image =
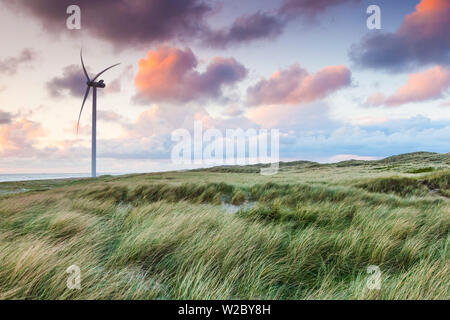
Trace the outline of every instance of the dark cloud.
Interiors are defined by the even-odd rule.
[[[361,0],[284,0],[280,6],[279,13],[287,16],[292,18],[300,16],[307,18],[312,18],[321,13],[325,11],[330,7],[339,5],[347,3],[359,3]]]
[[[66,23],[67,15],[64,14],[68,6],[74,4],[80,6],[82,28],[97,37],[109,41],[117,47],[123,49],[129,46],[143,46],[151,44],[161,44],[171,40],[178,39],[189,40],[196,39],[206,46],[222,48],[261,39],[272,39],[280,35],[290,21],[299,18],[309,20],[330,7],[346,3],[357,2],[361,0],[284,0],[277,9],[267,12],[259,11],[243,15],[234,20],[231,25],[219,30],[213,30],[206,22],[207,17],[215,12],[214,7],[211,1],[203,0],[100,0],[93,1],[85,0],[44,0],[36,1],[20,0],[12,1],[0,0],[19,11],[29,13],[41,20],[45,28],[54,34],[66,31]]]
[[[35,52],[32,49],[26,48],[16,57],[8,57],[2,60],[0,60],[0,73],[3,73],[11,75],[16,73],[17,72],[20,65],[28,63],[34,60],[36,56]]]
[[[285,20],[278,16],[262,12],[257,12],[257,13],[242,16],[236,19],[230,27],[222,30],[212,31],[206,36],[204,43],[209,46],[222,48],[244,42],[261,39],[274,38],[282,33],[285,24]]]
[[[232,58],[215,57],[207,66],[204,72],[195,71],[198,64],[197,58],[189,48],[183,50],[166,46],[162,46],[155,50],[148,52],[147,57],[139,61],[138,70],[135,79],[135,85],[138,92],[137,101],[154,102],[160,102],[164,101],[175,102],[187,102],[203,98],[218,98],[222,96],[222,91],[223,87],[232,85],[246,77],[248,71],[245,67]]]
[[[8,124],[9,123],[12,121],[12,115],[11,113],[0,110],[0,125],[4,124]]]
[[[56,77],[51,80],[46,84],[50,94],[55,97],[60,97],[66,92],[75,97],[79,97],[84,95],[86,88],[86,79],[79,65],[70,65],[65,67],[61,77]]]
[[[372,69],[383,69],[389,71],[399,71],[430,64],[437,64],[450,65],[450,38],[449,34],[450,26],[450,1],[446,0],[422,0],[417,6],[415,12],[407,16],[398,30],[392,33],[373,32],[367,36],[359,43],[352,46],[349,54],[351,59],[359,66]]]
[[[45,28],[54,33],[66,32],[66,10],[69,5],[78,5],[81,9],[81,27],[95,36],[109,41],[118,47],[124,48],[129,45],[146,45],[156,42],[163,42],[181,37],[185,38],[193,36],[203,31],[205,27],[204,23],[205,17],[212,9],[209,5],[200,0],[73,0],[45,0],[35,1],[21,0],[11,1],[1,0],[6,4],[14,7],[18,10],[30,13],[41,20]]]
[[[46,83],[47,88],[50,94],[54,97],[60,97],[67,93],[75,97],[83,97],[85,93],[86,89],[86,79],[83,73],[81,65],[69,65],[64,68],[61,76],[56,76]],[[128,65],[118,78],[108,82],[106,84],[105,92],[110,93],[116,93],[121,91],[121,82],[122,78],[129,78],[129,74],[132,67]],[[102,89],[99,93],[103,92]]]
[[[319,14],[331,7],[346,3],[357,3],[361,0],[284,0],[278,9],[267,12],[263,12],[259,11],[252,14],[246,14],[239,17],[233,22],[231,26],[218,30],[210,30],[205,33],[205,37],[203,43],[207,46],[222,48],[261,39],[273,39],[282,34],[283,31],[287,24],[293,20],[300,19],[310,22]]]

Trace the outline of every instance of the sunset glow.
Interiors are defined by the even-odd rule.
[[[76,133],[76,121],[85,88],[85,80],[80,68],[79,51],[82,46],[88,71],[92,73],[120,61],[122,65],[102,75],[107,87],[98,94],[98,170],[108,172],[114,162],[114,171],[125,172],[144,168],[165,167],[172,148],[171,133],[178,128],[193,130],[194,121],[201,119],[206,127],[224,130],[231,128],[276,128],[282,131],[280,154],[282,158],[333,161],[343,155],[354,155],[356,159],[375,158],[418,150],[448,152],[450,125],[448,98],[450,83],[449,0],[431,0],[379,1],[382,12],[382,30],[367,29],[365,14],[368,4],[362,1],[330,1],[274,0],[256,2],[185,0],[131,2],[125,7],[118,1],[74,1],[83,11],[81,30],[66,29],[66,7],[72,2],[44,0],[37,3],[0,1],[2,24],[9,26],[0,31],[8,45],[0,56],[0,166],[3,172],[15,172],[16,163],[20,163],[20,170],[43,171],[38,162],[51,169],[68,167],[62,171],[87,172],[89,167],[91,124],[89,110],[82,113],[78,137]],[[8,30],[18,30],[14,38]]]

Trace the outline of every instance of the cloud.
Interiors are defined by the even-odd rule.
[[[280,35],[282,32],[286,23],[284,19],[275,15],[265,12],[258,11],[258,12],[252,14],[240,16],[233,22],[231,26],[221,30],[213,31],[208,33],[204,41],[205,45],[219,48],[223,48],[245,42],[262,39],[272,39]]]
[[[274,39],[281,35],[288,24],[292,21],[298,19],[302,19],[306,22],[310,22],[315,19],[317,15],[325,11],[329,8],[335,6],[345,3],[357,3],[361,0],[284,0],[278,8],[267,12],[259,11],[249,14],[245,14],[235,19],[231,25],[218,30],[205,30],[204,35],[203,44],[207,46],[218,48],[224,48],[250,42],[249,41]]]
[[[230,117],[235,117],[240,116],[244,114],[244,110],[242,107],[235,104],[233,104],[229,106],[221,113],[224,115]]]
[[[194,105],[184,109],[171,105],[160,106],[155,104],[142,111],[132,122],[117,113],[108,111],[104,112],[98,111],[98,118],[104,121],[108,121],[119,125],[121,130],[117,138],[99,139],[97,143],[97,155],[100,163],[105,163],[104,158],[127,160],[159,160],[163,159],[170,162],[171,149],[176,143],[172,141],[171,134],[174,130],[182,128],[193,132],[194,120],[203,120],[203,128],[216,128],[223,130],[237,127],[246,128],[254,124],[244,118],[234,118],[230,119],[214,118],[202,107]],[[79,159],[80,163],[90,157],[89,140],[79,139],[48,142],[45,144],[53,146],[34,151],[40,152],[40,156],[49,159],[64,159],[64,163],[73,159]],[[129,171],[130,167],[124,166],[122,161],[115,164],[122,171]]]
[[[21,120],[10,121],[6,124],[0,126],[0,157],[31,157],[37,155],[37,149],[35,148],[35,144],[38,138],[44,135],[44,132],[40,124],[25,118],[19,119]]]
[[[12,115],[11,113],[0,110],[0,126],[5,124],[9,124],[12,120]]]
[[[120,78],[117,78],[113,80],[106,86],[105,91],[107,93],[117,93],[121,91],[122,85],[121,87],[121,82]]]
[[[99,139],[98,144],[98,162],[100,166],[113,165],[116,172],[130,172],[133,168],[129,165],[138,159],[143,168],[157,159],[167,161],[168,165],[162,168],[170,169],[170,152],[174,144],[169,133],[178,128],[184,128],[191,131],[195,120],[204,119],[204,128],[215,127],[222,131],[232,128],[241,128],[245,130],[251,127],[256,129],[260,126],[280,129],[280,155],[282,159],[304,159],[324,161],[343,160],[350,158],[365,159],[421,150],[439,152],[448,152],[448,137],[450,133],[450,122],[446,120],[435,121],[422,116],[374,123],[367,125],[355,125],[339,122],[330,118],[330,108],[321,102],[276,110],[273,106],[262,106],[270,108],[271,114],[266,112],[264,119],[248,117],[256,121],[240,118],[224,119],[212,117],[201,107],[181,109],[175,106],[165,107],[154,105],[143,111],[133,122],[122,122],[123,133],[122,137],[111,139]],[[41,140],[44,136],[44,131],[40,124],[23,118],[0,127],[0,167],[10,162],[21,163],[23,168],[27,167],[36,170],[36,159],[46,159],[44,166],[51,163],[55,169],[69,165],[78,166],[78,170],[89,167],[90,148],[86,141],[77,140],[47,141]],[[277,116],[277,123],[266,122]],[[255,108],[248,111],[259,110]]]
[[[52,97],[60,97],[67,93],[74,97],[83,97],[86,90],[86,81],[87,81],[80,65],[73,64],[63,68],[62,76],[56,76],[46,83],[46,88]],[[132,70],[132,66],[128,65],[124,70],[119,77],[106,84],[106,88],[99,92],[105,91],[105,93],[117,93],[121,91],[121,83],[123,79],[130,77],[130,73]]]
[[[150,137],[161,134],[170,136],[173,130],[183,128],[190,130],[194,126],[194,121],[202,119],[205,123],[213,121],[212,119],[204,108],[199,106],[194,106],[185,109],[181,109],[177,106],[167,105],[163,107],[159,105],[155,104],[142,111],[139,115],[133,122],[124,126],[125,131],[123,136],[129,138],[146,137]]]
[[[101,121],[109,122],[114,123],[125,123],[126,121],[125,117],[113,111],[105,110],[97,110],[97,119]]]
[[[333,92],[350,85],[351,81],[351,72],[346,66],[329,66],[322,69],[315,74],[309,74],[307,70],[302,68],[297,63],[285,70],[278,71],[273,74],[270,79],[262,79],[255,85],[248,88],[247,93],[247,98],[249,105],[295,104],[308,103],[325,97]]]
[[[378,105],[397,106],[408,103],[427,101],[441,98],[450,86],[450,72],[441,66],[437,66],[420,73],[411,74],[408,79],[405,85],[401,86],[394,94],[389,97],[385,98],[383,94],[379,93],[375,93],[368,98],[367,103],[369,105]]]
[[[331,110],[326,104],[320,102],[286,108],[281,108],[275,105],[257,107],[248,110],[248,118],[262,127],[280,130],[280,157],[287,159],[303,159],[319,161],[328,161],[337,155],[357,155],[352,158],[371,157],[382,157],[397,154],[418,151],[448,152],[448,136],[450,132],[450,122],[446,120],[435,121],[420,115],[407,118],[394,120],[384,119],[371,119],[377,121],[363,121],[356,125],[337,120],[332,117]],[[344,160],[343,157],[339,156],[340,160]]]
[[[245,78],[247,74],[247,69],[233,58],[229,58],[215,57],[207,66],[205,72],[199,72],[195,70],[198,64],[197,58],[189,48],[183,50],[166,46],[162,46],[154,51],[149,51],[146,58],[140,60],[138,66],[138,71],[135,78],[135,86],[138,92],[136,97],[137,101],[141,101],[160,102],[164,101],[175,102],[187,102],[204,98],[217,98],[222,96],[222,88],[226,86],[230,86]]]
[[[390,135],[395,134],[399,132],[410,131],[429,131],[435,129],[441,129],[446,127],[450,125],[450,122],[447,120],[432,120],[422,115],[417,115],[412,117],[406,118],[392,119],[388,121],[378,123],[374,123],[361,126],[367,130],[372,131],[382,132]]]
[[[124,68],[124,69],[119,76],[119,77],[113,80],[106,84],[106,87],[104,91],[106,93],[117,93],[121,92],[122,88],[122,81],[127,81],[132,79],[134,75],[133,74],[133,65],[129,65]]]
[[[64,92],[68,92],[71,96],[78,97],[83,96],[85,92],[86,88],[86,79],[79,65],[69,65],[63,69],[62,77],[55,77],[45,84],[50,94],[54,97],[58,97],[63,96]]]
[[[0,73],[9,74],[7,75],[12,75],[16,73],[21,65],[24,64],[32,62],[36,58],[36,54],[35,53],[32,49],[26,48],[16,57],[8,57],[2,60],[0,60]]]
[[[190,130],[193,126],[195,119],[203,118],[208,120],[209,116],[205,110],[200,107],[195,107],[181,110],[175,106],[160,106],[155,104],[141,112],[133,122],[121,121],[122,129],[122,133],[119,138],[111,139],[107,139],[99,141],[99,157],[105,157],[119,159],[169,159],[171,151],[174,143],[171,139],[171,132],[179,128],[183,128]]]
[[[282,157],[301,159],[323,159],[342,154],[383,157],[398,154],[417,151],[424,151],[448,153],[448,137],[450,130],[450,121],[433,121],[422,116],[402,120],[391,121],[375,126],[354,126],[342,124],[341,126],[330,129],[324,128],[324,131],[311,131],[295,132],[287,136],[282,136],[280,142],[280,152]]]
[[[155,104],[141,112],[135,120],[131,122],[122,122],[123,131],[120,138],[99,141],[99,156],[121,159],[170,159],[170,155],[172,148],[177,142],[172,141],[171,135],[173,131],[181,128],[190,131],[193,135],[194,121],[201,120],[204,129],[211,128],[215,128],[220,130],[225,134],[225,129],[255,127],[255,124],[246,119],[241,117],[237,117],[230,119],[225,119],[218,117],[212,117],[203,107],[195,106],[181,110],[176,106],[162,106]]]
[[[333,6],[340,5],[346,3],[357,3],[361,0],[284,0],[281,5],[279,9],[279,13],[289,16],[300,16],[309,18],[313,18],[319,14],[325,11],[329,8]]]
[[[367,106],[377,106],[382,105],[385,103],[386,99],[385,95],[380,92],[375,92],[377,93],[372,94],[367,98],[366,103]]]
[[[450,65],[450,38],[448,34],[450,29],[450,1],[446,0],[421,0],[417,6],[415,11],[407,16],[397,31],[389,33],[376,32],[372,32],[367,36],[357,45],[353,45],[350,51],[350,58],[358,65],[362,67],[374,69],[383,69],[389,71],[404,70],[408,68],[430,64]]]
[[[277,105],[265,105],[249,109],[247,113],[248,119],[264,128],[274,128],[287,131],[306,132],[316,131],[317,132],[322,132],[326,127],[326,130],[330,130],[339,126],[339,124],[328,117],[329,111],[329,107],[323,103],[311,103],[311,104],[291,106],[292,107],[285,107]]]
[[[243,15],[234,20],[231,25],[218,30],[213,30],[207,23],[207,19],[217,11],[218,5],[212,1],[202,0],[100,0],[93,1],[85,0],[42,0],[38,1],[18,0],[14,1],[0,0],[17,11],[29,13],[40,20],[45,28],[52,33],[64,33],[67,15],[64,14],[68,6],[74,4],[80,6],[82,16],[81,20],[82,28],[94,36],[112,43],[117,49],[125,49],[131,47],[142,47],[153,44],[159,45],[174,40],[192,40],[199,39],[204,45],[222,48],[255,40],[275,38],[281,34],[287,24],[291,21],[298,18],[309,20],[330,7],[346,3],[359,2],[359,0],[284,0],[279,7],[269,12],[258,11],[253,13]]]
[[[48,0],[32,1],[24,0],[8,1],[1,1],[21,12],[26,12],[38,18],[46,29],[53,33],[61,33],[66,32],[65,28],[67,16],[65,12],[69,5],[78,5],[81,9],[81,19],[82,29],[99,38],[110,42],[118,48],[126,48],[131,45],[140,46],[156,43],[160,43],[183,37],[185,39],[199,34],[206,28],[204,22],[208,13],[212,12],[212,7],[204,1],[198,0],[98,0],[94,1],[88,0]]]

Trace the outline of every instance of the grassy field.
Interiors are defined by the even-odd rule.
[[[302,161],[281,164],[281,171],[272,177],[259,175],[260,166],[234,167],[218,167],[204,170],[101,177],[97,179],[85,179],[0,183],[0,299],[450,299],[450,154],[414,153],[373,161],[348,161],[335,164],[324,164]],[[81,269],[81,289],[68,290],[66,283],[69,276],[65,269],[75,264]],[[367,286],[369,265],[379,266],[381,273],[381,290],[370,290]]]

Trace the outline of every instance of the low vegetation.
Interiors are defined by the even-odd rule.
[[[271,177],[262,176],[257,173],[261,166],[235,168],[227,167],[202,170],[81,179],[0,184],[0,241],[0,299],[450,299],[450,254],[449,250],[450,212],[450,165],[448,155],[417,153],[373,161],[350,161],[327,165],[299,161],[282,165],[279,174]],[[81,272],[81,289],[69,290],[66,285],[69,274],[65,272],[70,265],[79,265]],[[367,267],[377,265],[381,271],[381,290],[369,290]],[[237,213],[231,214],[223,210],[223,204],[237,206]]]

